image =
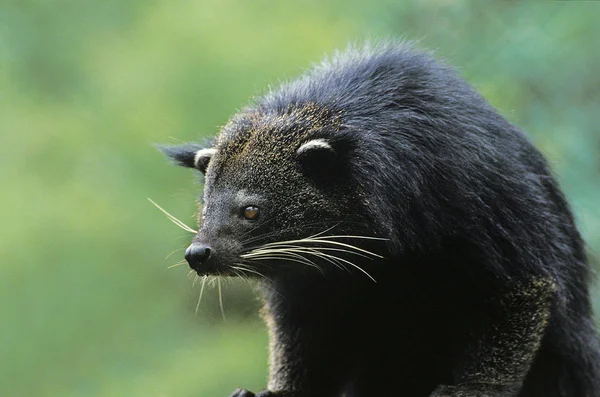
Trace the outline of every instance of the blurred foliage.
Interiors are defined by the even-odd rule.
[[[238,385],[259,390],[265,385],[267,337],[256,312],[259,302],[251,288],[237,281],[223,284],[225,320],[220,312],[216,289],[207,290],[195,316],[199,288],[187,276],[186,266],[166,268],[178,262],[191,236],[175,227],[145,199],[150,197],[190,225],[194,225],[194,201],[201,188],[187,171],[171,168],[151,144],[185,141],[214,135],[229,116],[269,85],[297,74],[331,50],[344,47],[347,42],[387,36],[417,39],[453,64],[510,120],[522,126],[550,159],[571,202],[592,252],[600,252],[600,51],[600,3],[568,1],[482,1],[478,2],[433,0],[413,2],[284,1],[88,1],[0,0],[0,179],[1,193],[0,266],[0,396],[226,396]]]

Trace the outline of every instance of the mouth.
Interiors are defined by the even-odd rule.
[[[240,277],[245,278],[267,278],[265,271],[258,270],[246,264],[237,262],[224,265],[203,266],[194,268],[190,266],[193,271],[199,276]]]
[[[223,269],[219,269],[215,266],[208,265],[194,266],[190,265],[190,268],[194,271],[195,271],[197,275],[201,276],[218,275],[224,275]]]

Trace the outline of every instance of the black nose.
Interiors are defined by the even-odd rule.
[[[204,244],[194,243],[188,247],[185,253],[185,258],[191,268],[195,270],[199,270],[201,266],[207,264],[211,257],[213,251],[211,247]]]

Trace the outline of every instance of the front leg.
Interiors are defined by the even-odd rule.
[[[347,351],[336,345],[336,337],[330,337],[322,330],[315,331],[299,329],[292,332],[288,330],[282,332],[276,324],[270,327],[270,372],[268,386],[269,394],[261,394],[256,397],[329,397],[335,395],[341,389],[341,375],[349,361],[346,355]]]
[[[270,372],[268,389],[256,394],[244,389],[237,389],[229,397],[329,397],[335,395],[341,386],[339,369],[344,367],[339,364],[349,362],[342,351],[335,348],[335,337],[328,343],[328,338],[324,338],[322,332],[306,332],[299,330],[284,332],[275,324],[270,321],[268,314],[263,313],[269,325],[270,337]],[[337,350],[341,354],[336,354]]]
[[[490,309],[491,321],[472,347],[466,352],[462,362],[455,371],[456,385],[440,385],[430,397],[516,397],[538,349],[549,318],[552,300],[557,286],[549,279],[537,279],[514,288],[504,296],[496,307]]]

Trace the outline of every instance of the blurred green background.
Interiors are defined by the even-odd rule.
[[[152,147],[152,143],[173,143],[212,136],[238,108],[269,85],[298,74],[331,51],[352,41],[389,36],[415,39],[448,60],[509,119],[523,127],[551,161],[574,208],[583,233],[597,259],[600,246],[600,2],[550,1],[419,1],[197,1],[84,1],[0,0],[0,215],[0,396],[227,396],[237,385],[260,391],[266,381],[267,337],[256,310],[260,303],[249,285],[239,282],[223,283],[223,319],[216,288],[207,290],[196,315],[199,285],[192,286],[186,265],[167,269],[180,260],[191,236],[173,225],[145,199],[151,198],[193,227],[194,201],[201,188],[190,171],[174,168]],[[600,307],[598,288],[594,287],[596,306]]]

